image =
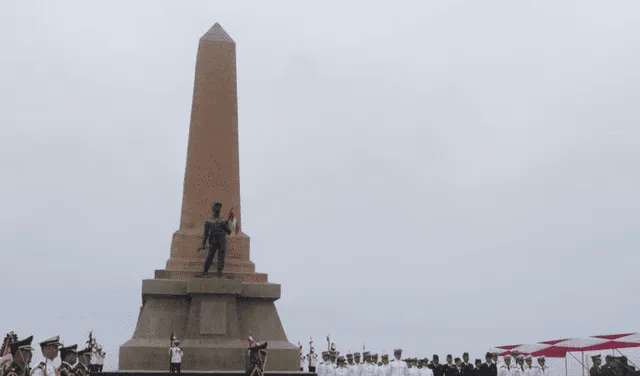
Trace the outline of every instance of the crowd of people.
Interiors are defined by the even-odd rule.
[[[401,348],[393,351],[393,360],[385,353],[380,355],[369,351],[350,353],[343,356],[332,346],[330,350],[321,352],[321,361],[312,346],[307,355],[300,354],[300,365],[301,371],[306,370],[317,373],[318,376],[545,376],[550,374],[549,368],[545,363],[545,357],[537,357],[534,364],[533,357],[517,354],[504,356],[500,360],[497,353],[486,353],[484,360],[477,359],[472,363],[467,352],[460,358],[447,355],[445,363],[440,363],[438,355],[433,355],[431,360],[427,358],[403,358]]]
[[[303,348],[299,344],[300,358],[300,371],[307,371],[322,376],[551,376],[552,372],[546,364],[545,356],[534,357],[526,354],[513,353],[500,357],[498,353],[488,351],[483,359],[477,359],[472,363],[467,352],[460,358],[447,355],[445,363],[440,363],[438,355],[434,354],[431,359],[425,358],[413,358],[403,357],[402,349],[394,349],[392,360],[386,353],[378,354],[367,351],[351,353],[342,356],[333,343],[328,351],[322,351],[320,361],[311,342],[309,354],[303,355]],[[595,355],[591,357],[593,364],[589,371],[589,376],[640,376],[640,372],[630,365],[626,357],[606,356],[604,366],[600,355]]]
[[[86,347],[79,349],[77,344],[66,346],[60,341],[60,337],[56,336],[43,340],[39,344],[44,360],[32,368],[31,363],[34,349],[32,346],[33,336],[21,339],[12,331],[5,336],[0,353],[0,375],[5,376],[87,376],[91,373],[101,373],[106,354],[90,332]],[[58,367],[55,362],[59,355],[60,362]]]

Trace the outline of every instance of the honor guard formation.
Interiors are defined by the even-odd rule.
[[[78,350],[78,345],[64,346],[59,337],[55,336],[38,343],[44,360],[32,368],[31,363],[34,348],[32,347],[33,335],[20,340],[14,332],[10,332],[5,338],[0,353],[0,372],[2,376],[88,376],[90,372],[101,372],[105,354],[102,350],[101,346],[97,344],[94,337],[90,334],[85,348]],[[60,356],[60,364],[57,368],[53,362]]]
[[[302,346],[298,344],[300,355],[300,371],[316,372],[318,376],[554,376],[546,363],[544,356],[538,357],[517,353],[501,356],[494,352],[486,352],[484,359],[477,359],[472,363],[468,353],[464,353],[461,358],[446,355],[446,363],[440,363],[439,356],[435,353],[432,357],[414,358],[403,357],[403,349],[394,349],[392,359],[383,351],[380,355],[369,351],[357,352],[349,352],[343,356],[336,349],[335,344],[330,342],[327,336],[328,350],[321,353],[321,357],[319,361],[311,339],[308,354],[304,355]],[[600,355],[592,356],[593,364],[589,376],[640,376],[640,371],[636,371],[633,366],[629,365],[626,357],[607,356],[605,365],[601,366]]]

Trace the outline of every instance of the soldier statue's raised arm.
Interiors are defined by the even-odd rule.
[[[208,247],[208,254],[204,266],[203,277],[207,274],[213,262],[213,259],[217,252],[217,271],[216,275],[220,277],[224,268],[227,246],[227,236],[232,232],[229,225],[229,219],[223,219],[220,215],[222,204],[216,201],[212,206],[212,214],[204,223],[204,229],[202,239],[202,243],[199,250],[204,250]]]

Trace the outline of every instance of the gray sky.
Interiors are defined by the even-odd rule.
[[[107,368],[116,368],[118,346],[131,338],[139,311],[141,281],[165,266],[172,234],[178,227],[198,37],[218,21],[237,42],[243,229],[252,239],[252,261],[274,282],[282,284],[283,298],[276,303],[290,341],[306,344],[311,334],[320,348],[328,332],[341,350],[404,348],[409,356],[468,352],[477,358],[490,346],[638,330],[636,289],[640,239],[637,229],[640,147],[640,70],[640,5],[635,1],[520,1],[306,2],[136,1],[9,1],[0,5],[0,125],[0,234],[3,294],[2,329],[42,339],[59,333],[66,344],[84,342],[91,328],[108,353]]]

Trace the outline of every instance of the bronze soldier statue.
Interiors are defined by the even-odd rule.
[[[29,366],[32,356],[32,350],[31,343],[33,339],[33,335],[25,339],[13,342],[9,345],[12,357],[12,361],[5,369],[2,376],[29,376],[31,371]]]
[[[204,250],[208,246],[208,254],[204,266],[203,276],[207,274],[212,264],[214,256],[217,254],[217,271],[216,275],[219,277],[222,276],[225,260],[227,248],[227,236],[232,233],[229,224],[229,219],[223,219],[220,215],[222,204],[217,202],[212,205],[212,215],[204,222],[204,229],[202,239],[202,243],[199,250]]]

